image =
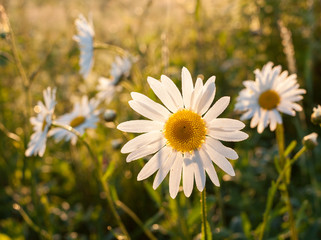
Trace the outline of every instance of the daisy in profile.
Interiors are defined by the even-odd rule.
[[[99,103],[97,100],[93,99],[88,100],[88,96],[83,96],[80,102],[74,103],[74,107],[72,112],[63,115],[56,120],[55,123],[70,126],[80,133],[82,136],[87,128],[96,128],[96,123],[98,122],[99,118],[100,111],[96,109]],[[65,129],[57,127],[50,130],[49,132],[49,136],[53,136],[57,142],[63,139],[66,141],[71,141],[72,144],[75,145],[77,141],[77,136],[73,133]]]
[[[121,88],[118,84],[122,77],[126,77],[129,75],[132,64],[132,61],[127,57],[122,58],[118,56],[117,56],[115,60],[116,61],[112,63],[111,67],[110,76],[111,74],[111,79],[103,77],[98,78],[99,83],[97,87],[97,91],[98,91],[97,95],[98,99],[104,101],[108,104],[109,104],[113,97],[116,91],[119,91]]]
[[[143,133],[126,143],[121,149],[121,153],[130,153],[125,161],[130,162],[149,155],[154,154],[138,174],[137,180],[144,180],[157,171],[152,188],[157,188],[169,172],[169,191],[172,198],[177,196],[182,175],[184,192],[187,197],[191,195],[195,179],[196,185],[199,191],[203,191],[205,186],[206,172],[213,183],[219,187],[219,180],[216,172],[213,163],[231,176],[236,175],[228,159],[237,159],[238,155],[234,150],[223,145],[220,141],[228,141],[237,142],[245,139],[249,136],[240,130],[245,126],[241,121],[218,117],[226,108],[230,102],[230,97],[222,97],[211,107],[215,94],[215,76],[209,78],[204,85],[202,79],[198,78],[194,86],[190,72],[186,68],[182,68],[182,94],[171,79],[162,74],[160,81],[150,77],[147,80],[151,88],[164,105],[155,102],[146,96],[136,92],[131,93],[133,100],[129,101],[131,108],[150,120],[134,120],[121,123],[117,127],[120,131],[136,133]]]
[[[277,125],[282,123],[281,112],[295,117],[296,111],[301,111],[302,107],[295,102],[302,100],[303,98],[302,94],[307,92],[303,89],[299,89],[299,85],[297,82],[297,78],[296,74],[288,75],[287,71],[281,72],[281,66],[277,66],[273,67],[272,61],[263,66],[262,70],[257,69],[254,71],[255,75],[255,81],[249,80],[243,82],[245,89],[242,90],[239,95],[235,106],[235,110],[244,111],[246,112],[241,116],[241,120],[252,119],[250,124],[251,128],[257,127],[258,133],[262,133],[265,128],[269,125],[271,131],[275,130]]]
[[[80,59],[79,63],[80,67],[80,74],[86,79],[88,76],[90,72],[93,65],[93,39],[95,34],[94,32],[92,20],[91,17],[88,22],[85,17],[84,17],[81,13],[77,19],[76,19],[75,23],[78,33],[78,34],[73,36],[73,39],[77,42],[78,42],[80,50]]]
[[[30,121],[33,126],[34,133],[31,136],[30,142],[28,143],[28,147],[25,152],[25,156],[29,157],[33,155],[38,155],[42,157],[45,151],[48,131],[51,125],[52,119],[53,114],[56,103],[56,88],[52,89],[49,87],[43,91],[44,102],[43,104],[40,100],[35,108],[35,109],[38,114],[37,117],[30,118]]]

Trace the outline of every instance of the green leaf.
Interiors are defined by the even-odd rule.
[[[242,225],[244,233],[247,238],[247,239],[251,239],[252,235],[251,234],[251,229],[252,227],[249,219],[246,213],[244,212],[242,212],[241,215],[242,221]]]
[[[284,156],[285,158],[293,151],[297,144],[297,141],[293,140],[288,146],[284,152]]]

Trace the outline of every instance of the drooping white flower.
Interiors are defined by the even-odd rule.
[[[42,157],[45,151],[48,131],[51,125],[52,119],[52,115],[53,115],[56,103],[56,88],[52,89],[49,87],[43,91],[44,105],[40,100],[35,108],[38,114],[37,117],[30,117],[30,121],[33,126],[34,133],[31,136],[30,142],[28,143],[28,147],[25,152],[25,156],[29,157],[33,155],[38,155]]]
[[[99,103],[95,98],[88,100],[88,96],[83,96],[80,102],[76,102],[73,109],[71,113],[64,114],[54,121],[59,124],[66,125],[70,126],[83,135],[87,128],[96,128],[96,124],[99,119],[100,110],[96,109]],[[77,141],[77,135],[65,129],[56,127],[49,131],[49,136],[53,136],[57,142],[63,139],[66,141],[71,141],[72,144],[75,145]]]
[[[130,58],[129,57],[125,57],[121,58],[122,57],[117,56],[115,60],[112,64],[111,67],[111,71],[110,73],[112,77],[113,81],[115,85],[119,82],[122,76],[128,77],[127,76],[129,75],[131,67],[132,67],[132,62]]]
[[[182,68],[182,94],[171,79],[164,75],[161,76],[161,81],[149,77],[148,82],[153,91],[165,106],[155,102],[146,96],[136,92],[131,93],[133,100],[128,102],[132,109],[150,120],[134,120],[121,123],[116,127],[124,132],[143,133],[125,144],[121,149],[121,153],[130,153],[125,161],[129,162],[149,155],[154,154],[140,172],[137,179],[144,180],[157,171],[154,181],[153,188],[157,188],[169,172],[169,189],[171,197],[175,198],[178,192],[182,174],[183,176],[183,190],[187,197],[191,195],[195,179],[196,185],[199,191],[203,191],[205,185],[206,171],[213,183],[219,187],[219,180],[213,164],[214,163],[229,175],[234,177],[235,173],[231,164],[227,159],[237,159],[238,155],[234,150],[223,145],[219,140],[237,142],[245,139],[249,136],[240,130],[245,126],[241,121],[218,117],[226,108],[230,102],[230,97],[222,97],[211,107],[215,94],[215,76],[209,78],[205,84],[199,77],[194,87],[191,75],[187,69]]]
[[[126,77],[129,75],[132,64],[132,61],[127,57],[121,58],[118,55],[113,63],[112,62],[110,74],[111,75],[111,79],[103,77],[98,78],[99,83],[97,87],[97,98],[109,104],[110,102],[113,98],[116,91],[120,91],[121,87],[118,84],[120,80],[123,76]]]
[[[242,90],[239,95],[235,106],[235,110],[246,111],[241,117],[241,121],[252,118],[250,125],[253,128],[257,126],[257,130],[260,134],[269,124],[271,132],[275,130],[278,123],[282,124],[282,118],[280,113],[284,113],[293,116],[297,113],[294,111],[301,111],[302,108],[299,104],[295,103],[303,98],[302,94],[307,92],[303,89],[299,89],[299,85],[297,82],[297,77],[295,73],[289,76],[287,71],[281,72],[281,66],[277,66],[273,67],[273,63],[270,62],[263,66],[262,71],[258,69],[254,70],[255,76],[255,81],[249,80],[243,82],[246,88]]]
[[[73,39],[77,42],[78,42],[80,50],[80,58],[79,62],[80,68],[80,74],[86,79],[88,76],[90,72],[93,65],[93,43],[94,39],[93,39],[95,34],[94,32],[92,20],[90,17],[88,22],[85,17],[81,14],[80,14],[78,18],[75,20],[75,24],[78,32],[78,34],[73,36]]]

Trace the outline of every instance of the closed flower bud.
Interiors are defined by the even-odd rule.
[[[111,109],[107,109],[104,113],[104,119],[106,122],[110,122],[114,121],[116,117],[116,113],[115,111]]]
[[[9,32],[10,31],[9,26],[8,19],[4,8],[1,4],[0,7],[0,34],[1,38],[6,38],[6,36]]]
[[[311,122],[314,124],[321,124],[321,107],[319,104],[318,107],[313,108],[313,112],[311,116]]]
[[[318,145],[317,139],[318,135],[318,134],[314,132],[304,137],[302,141],[303,143],[306,147],[306,148],[311,149],[312,149]]]

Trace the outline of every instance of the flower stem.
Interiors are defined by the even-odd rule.
[[[20,205],[16,203],[14,203],[13,206],[13,208],[19,212],[22,217],[29,227],[33,229],[34,231],[38,233],[45,239],[52,239],[48,232],[43,229],[42,229],[32,221],[32,220]]]
[[[207,231],[207,220],[206,197],[206,190],[205,187],[201,193],[201,204],[202,220],[202,239],[204,240],[208,240]]]
[[[105,43],[97,42],[95,42],[94,45],[94,49],[103,49],[112,51],[124,57],[128,56],[128,54],[123,48],[113,45]]]
[[[270,211],[272,207],[274,197],[277,190],[282,181],[286,174],[288,170],[298,159],[303,153],[307,150],[305,146],[303,146],[290,161],[288,161],[280,173],[276,182],[273,181],[271,186],[268,192],[268,197],[265,210],[263,217],[263,222],[260,229],[259,240],[262,240],[264,235],[265,229],[267,225]]]
[[[290,230],[291,234],[291,238],[292,240],[296,240],[298,239],[298,235],[297,230],[295,226],[295,224],[293,212],[293,207],[291,202],[289,193],[288,188],[289,183],[290,185],[291,171],[291,165],[289,165],[289,166],[284,179],[283,180],[284,186],[281,191],[282,194],[285,200],[286,207],[289,215]],[[284,156],[284,129],[282,124],[278,124],[277,126],[276,133],[276,138],[278,143],[279,153],[280,164],[283,169],[285,166],[290,160]]]
[[[97,158],[87,141],[82,137],[80,133],[70,126],[61,124],[54,122],[52,122],[52,126],[56,126],[57,127],[62,128],[70,132],[76,134],[79,139],[86,147],[88,151],[95,163],[98,176],[100,183],[106,195],[107,203],[118,224],[118,225],[123,233],[126,237],[127,240],[131,239],[128,232],[119,215],[114,204],[109,187],[106,181],[104,181],[102,170],[101,163]]]

